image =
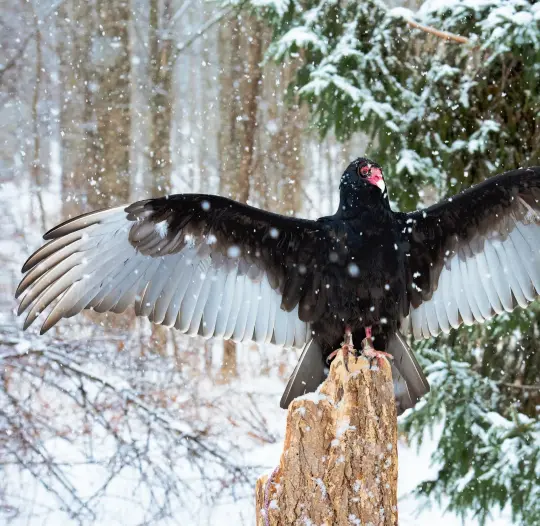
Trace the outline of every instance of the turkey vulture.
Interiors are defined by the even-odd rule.
[[[22,269],[24,276],[15,294],[21,298],[19,314],[29,309],[24,326],[25,330],[50,303],[57,301],[42,325],[42,334],[59,321],[85,310],[121,312],[134,303],[136,314],[188,334],[267,343],[304,349],[280,403],[285,409],[294,397],[315,390],[325,376],[325,359],[338,347],[347,328],[355,339],[372,341],[377,349],[391,353],[398,412],[412,406],[430,387],[401,333],[412,332],[415,338],[427,338],[463,324],[481,323],[500,313],[529,305],[540,291],[540,167],[514,170],[492,178],[424,210],[408,213],[392,212],[381,166],[361,157],[350,164],[341,178],[339,208],[335,214],[312,221],[274,214],[218,196],[195,194],[172,195],[85,214],[60,224],[45,234],[47,242],[28,259]]]

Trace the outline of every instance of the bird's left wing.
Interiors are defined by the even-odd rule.
[[[23,266],[24,276],[16,293],[21,297],[19,313],[28,310],[25,329],[52,303],[56,302],[42,326],[43,333],[61,320],[91,308],[98,312],[121,312],[134,303],[137,315],[145,316],[154,322],[191,334],[229,338],[239,341],[270,342],[300,348],[310,339],[309,312],[313,313],[317,299],[304,284],[313,278],[314,251],[322,234],[319,223],[269,213],[222,197],[197,194],[185,194],[137,202],[131,205],[90,213],[67,221],[49,231],[43,238],[50,241],[32,255]]]
[[[408,268],[408,289],[411,311],[401,327],[405,330],[411,327],[415,338],[426,338],[465,324],[481,323],[504,311],[510,312],[517,306],[525,307],[540,294],[540,166],[527,169],[519,169],[493,177],[455,196],[424,210],[401,215],[402,231],[405,240]]]

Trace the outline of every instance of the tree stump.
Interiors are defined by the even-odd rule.
[[[369,361],[364,358],[343,357],[341,352],[332,363],[329,376],[316,393],[305,395],[293,401],[288,410],[285,442],[279,465],[270,476],[264,475],[257,481],[256,494],[257,526],[288,526],[292,525],[331,526],[393,526],[398,524],[397,501],[397,421],[390,364],[383,359],[380,368],[370,369]]]

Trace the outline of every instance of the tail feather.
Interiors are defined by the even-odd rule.
[[[424,395],[430,390],[429,384],[425,376],[412,351],[407,344],[403,336],[400,332],[396,332],[387,342],[387,352],[393,355],[392,370],[395,394],[398,414],[400,414],[409,408],[413,407],[420,399]]]
[[[407,409],[412,407],[430,390],[428,382],[421,368],[401,333],[397,332],[387,341],[386,351],[393,355],[394,359],[391,363],[397,411],[399,415]],[[293,399],[304,394],[315,391],[328,375],[323,357],[324,353],[319,343],[312,339],[305,347],[299,360],[288,382],[280,402],[281,408],[287,409]]]
[[[297,397],[307,393],[314,392],[326,377],[325,364],[321,347],[313,338],[305,347],[299,360],[288,382],[280,402],[280,408],[287,409],[290,403]]]

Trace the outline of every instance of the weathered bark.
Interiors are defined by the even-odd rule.
[[[348,358],[347,369],[341,356],[333,361],[328,379],[323,384],[318,394],[308,395],[294,401],[289,408],[284,447],[279,466],[273,474],[270,484],[266,475],[258,479],[256,493],[257,526],[274,526],[315,524],[330,526],[370,525],[377,526],[393,526],[397,524],[397,424],[390,365],[385,361],[379,371],[370,370],[368,361],[363,358]]]

